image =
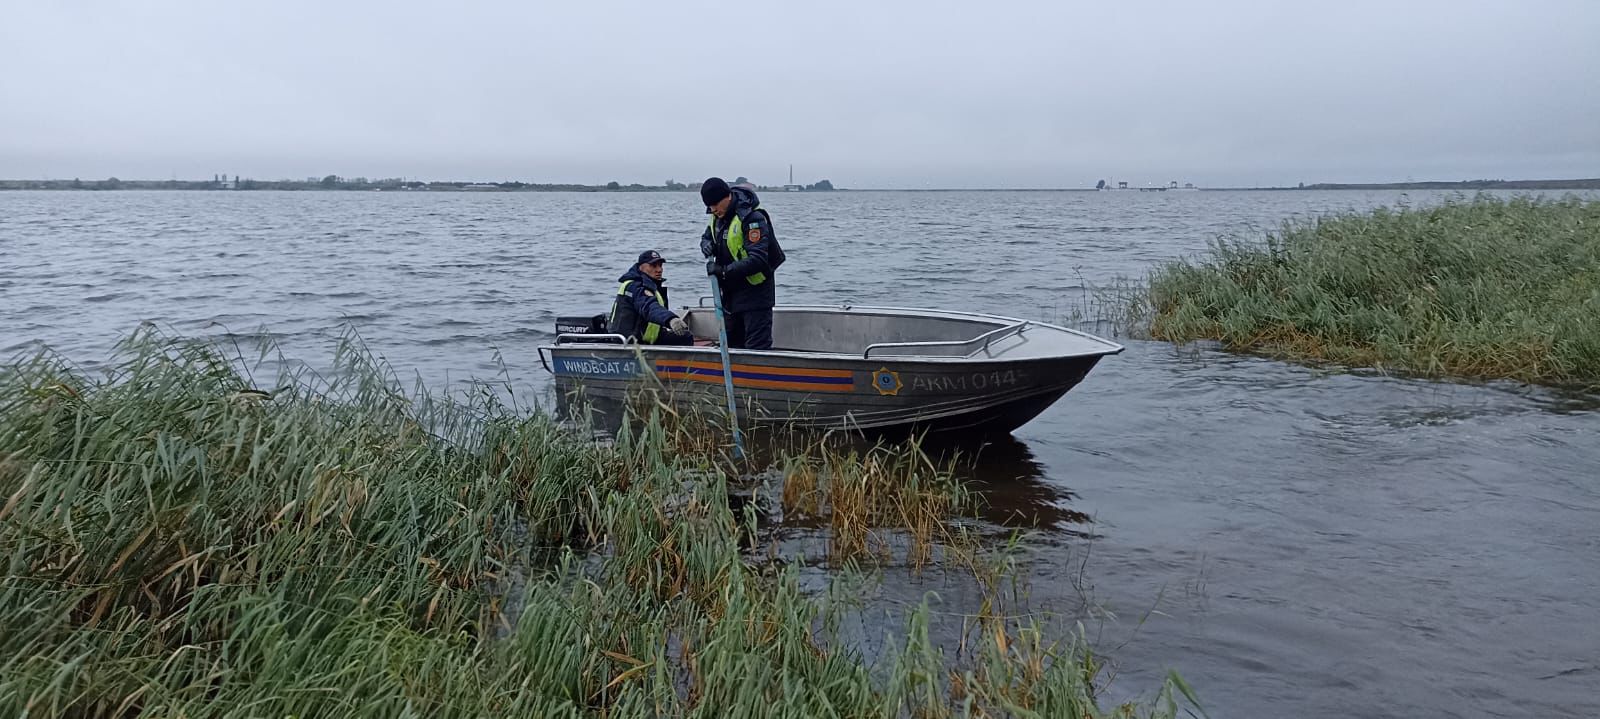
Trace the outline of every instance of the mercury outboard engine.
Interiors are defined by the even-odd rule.
[[[607,314],[597,314],[590,316],[557,316],[556,321],[556,332],[558,336],[564,334],[609,334]]]

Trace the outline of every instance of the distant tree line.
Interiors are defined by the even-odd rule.
[[[101,180],[0,180],[0,190],[204,190],[237,191],[268,190],[299,191],[506,191],[614,192],[698,191],[700,183],[688,184],[669,179],[660,185],[624,184],[614,181],[601,185],[565,183],[532,183],[513,181],[483,183],[462,181],[428,182],[398,178],[371,179],[364,177],[347,178],[331,174],[321,177],[302,180],[258,180],[235,176],[219,175],[210,180],[122,180],[114,176]],[[804,187],[812,191],[830,191],[835,189],[827,179]],[[757,189],[777,191],[785,188],[764,186]],[[749,183],[745,177],[739,177],[735,184]]]
[[[836,189],[829,180],[824,179],[812,184],[802,185],[803,191],[833,191]],[[787,189],[787,186],[757,186],[757,191],[783,191]]]
[[[1397,189],[1405,190],[1418,189],[1451,189],[1472,190],[1495,189],[1555,190],[1562,189],[1600,189],[1600,178],[1588,179],[1534,180],[1481,179],[1455,182],[1443,181],[1434,181],[1391,183],[1332,183],[1300,184],[1298,189],[1319,190],[1374,190]]]

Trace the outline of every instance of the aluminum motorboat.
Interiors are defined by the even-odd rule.
[[[742,424],[842,430],[1007,433],[1027,423],[1077,385],[1103,357],[1122,352],[1123,346],[1084,332],[1035,321],[961,311],[857,306],[778,306],[773,311],[773,349],[764,350],[729,349],[732,379]],[[562,393],[580,392],[590,400],[621,402],[640,388],[657,388],[673,401],[725,401],[723,365],[717,342],[720,330],[716,310],[703,306],[680,311],[696,341],[693,346],[646,345],[606,331],[604,316],[558,319],[555,343],[539,347],[540,359]]]

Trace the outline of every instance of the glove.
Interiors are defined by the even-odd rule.
[[[689,328],[686,322],[680,317],[675,317],[669,322],[668,327],[671,332],[677,335],[683,335],[688,334]]]
[[[711,258],[715,256],[715,249],[711,239],[702,237],[700,245],[700,249],[704,257]]]
[[[724,278],[727,270],[726,266],[718,263],[714,258],[707,262],[706,269],[707,275],[718,277],[719,279]]]

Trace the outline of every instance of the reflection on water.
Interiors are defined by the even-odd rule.
[[[985,439],[979,446],[925,447],[934,457],[945,458],[944,452],[955,451],[954,466],[957,477],[967,482],[967,486],[979,496],[979,517],[1000,527],[1046,529],[1086,538],[1093,538],[1088,515],[1069,506],[1076,495],[1068,488],[1047,480],[1045,468],[1025,442],[1012,436]]]
[[[969,441],[947,439],[918,441],[920,448],[941,467],[946,468],[973,493],[977,503],[971,508],[976,517],[1001,530],[1017,528],[1052,530],[1091,539],[1090,517],[1068,506],[1074,496],[1071,490],[1046,480],[1044,468],[1024,441],[1010,435],[980,437]],[[558,416],[573,426],[600,436],[615,436],[627,424],[636,424],[638,417],[662,413],[657,392],[643,391],[628,402],[586,394],[579,388],[556,391]],[[819,442],[839,451],[864,451],[887,440],[852,432],[804,432],[765,427],[747,431],[743,437],[749,460],[744,465],[759,473],[784,454],[805,453]],[[705,413],[695,418],[708,424],[708,431],[722,432],[722,407],[714,402],[704,405]]]

